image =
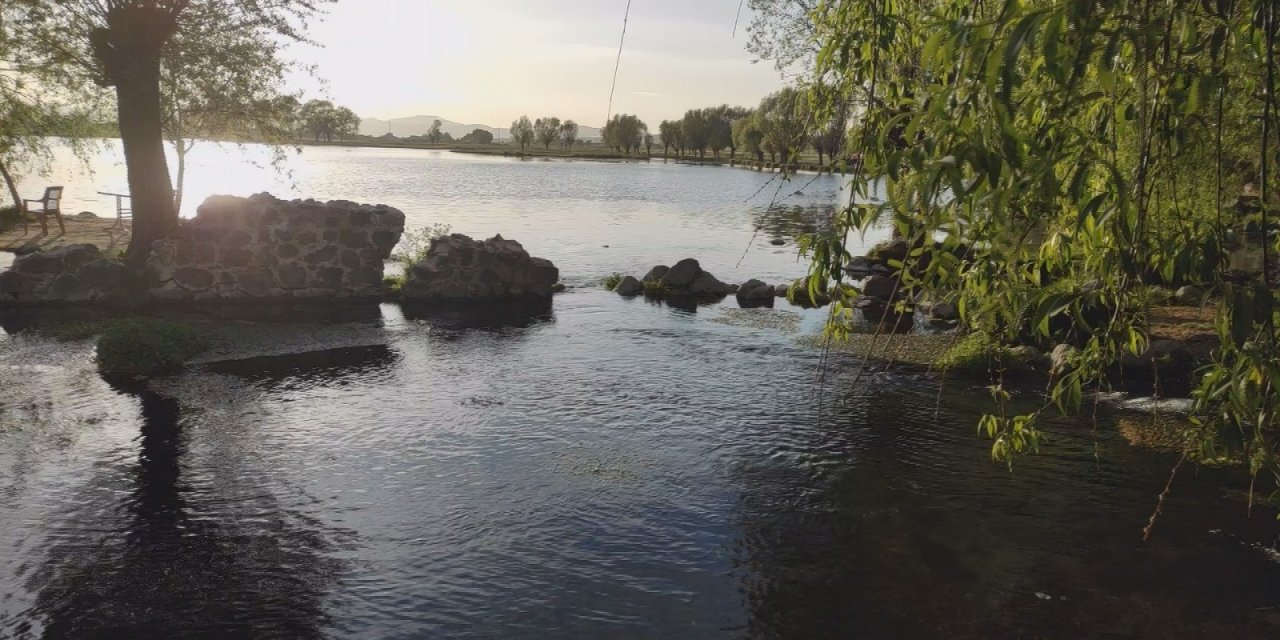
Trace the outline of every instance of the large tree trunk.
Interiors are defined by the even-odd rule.
[[[133,215],[132,236],[126,259],[133,266],[142,266],[147,261],[154,241],[165,236],[177,223],[174,195],[164,149],[164,140],[161,127],[159,80],[159,56],[157,51],[153,60],[137,60],[135,82],[117,84],[119,125],[127,169]]]
[[[105,84],[116,86],[119,127],[127,169],[133,216],[132,237],[126,258],[129,264],[139,267],[144,265],[151,252],[152,242],[166,235],[178,223],[173,191],[164,151],[164,138],[161,127],[160,61],[163,47],[177,31],[176,10],[145,3],[129,3],[115,6],[108,10],[105,28],[96,29],[91,33],[94,55],[103,68]]]

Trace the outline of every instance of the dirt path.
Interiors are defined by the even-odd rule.
[[[65,234],[60,231],[55,220],[49,220],[49,235],[42,235],[39,223],[33,221],[26,231],[20,226],[0,234],[0,250],[18,253],[25,253],[35,250],[46,250],[64,245],[85,243],[97,245],[103,251],[126,248],[129,244],[131,226],[129,221],[123,222],[122,226],[116,227],[117,221],[113,218],[88,218],[66,217],[64,221],[66,229]]]

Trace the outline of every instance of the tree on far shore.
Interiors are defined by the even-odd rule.
[[[606,146],[615,150],[630,153],[638,151],[642,144],[644,135],[648,133],[647,125],[636,116],[629,114],[619,114],[614,116],[605,126],[602,132],[603,141]]]
[[[534,141],[535,137],[534,126],[527,116],[523,115],[511,124],[510,132],[512,141],[520,146],[522,152]]]
[[[577,140],[579,132],[579,126],[575,121],[570,119],[563,122],[560,126],[560,136],[562,147],[566,150],[571,150]]]
[[[493,142],[494,137],[492,133],[486,130],[477,128],[462,137],[459,142],[466,144],[489,144]]]
[[[442,139],[442,121],[438,119],[434,119],[426,135],[430,144],[439,144]]]
[[[549,149],[550,145],[558,139],[561,133],[561,122],[558,117],[543,117],[536,120],[533,125],[535,134],[537,141],[543,144],[545,149]]]

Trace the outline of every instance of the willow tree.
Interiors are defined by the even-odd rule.
[[[28,173],[45,174],[52,164],[55,145],[60,140],[70,144],[71,149],[79,159],[86,161],[93,146],[91,136],[101,134],[95,122],[101,115],[98,97],[94,91],[80,88],[58,86],[56,70],[30,65],[21,56],[20,47],[25,38],[24,25],[13,20],[15,16],[4,7],[0,7],[0,179],[4,184],[5,192],[15,208],[22,209],[23,201],[16,185],[18,179]]]
[[[1280,9],[1273,0],[989,0],[830,0],[816,13],[813,107],[822,116],[853,103],[860,124],[852,136],[861,171],[854,185],[855,203],[840,213],[831,233],[811,238],[811,288],[827,287],[836,294],[835,315],[844,317],[857,290],[841,283],[846,237],[886,217],[910,244],[910,255],[898,265],[900,289],[937,296],[957,295],[966,325],[1002,341],[1073,341],[1079,346],[1066,374],[1056,377],[1047,406],[1077,412],[1087,391],[1106,386],[1106,370],[1125,355],[1146,351],[1150,284],[1200,283],[1217,293],[1219,345],[1196,393],[1198,426],[1188,434],[1188,457],[1245,457],[1252,472],[1280,470],[1277,437],[1280,373],[1274,281],[1275,240],[1265,240],[1262,280],[1245,281],[1229,273],[1224,257],[1232,236],[1246,225],[1274,229],[1276,136],[1276,40]],[[992,454],[1001,461],[1038,446],[1037,412],[1017,416],[998,411],[984,417],[980,428],[993,439]],[[1245,183],[1258,184],[1263,204],[1259,221],[1239,221],[1228,208]],[[888,185],[882,203],[872,198],[873,184]],[[1008,396],[999,378],[992,389],[998,400]]]
[[[266,3],[255,0],[67,0],[56,2],[40,0],[12,0],[3,8],[9,20],[22,25],[25,34],[20,52],[24,65],[57,70],[61,82],[114,88],[118,120],[134,213],[133,237],[128,254],[129,263],[140,266],[148,258],[152,241],[165,235],[178,221],[173,189],[164,151],[162,83],[162,60],[177,42],[192,51],[201,51],[201,61],[229,71],[251,64],[215,47],[201,46],[235,34],[270,57],[279,54],[282,41],[304,41],[305,23],[326,0],[282,0]],[[208,94],[218,91],[218,85],[205,87]]]

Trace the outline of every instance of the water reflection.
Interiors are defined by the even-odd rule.
[[[236,477],[236,465],[193,474],[191,458],[198,435],[176,400],[137,388],[119,389],[136,395],[142,415],[137,459],[121,468],[101,468],[102,477],[88,486],[78,508],[64,516],[76,535],[58,537],[28,585],[36,594],[32,614],[44,621],[43,638],[321,637],[328,622],[323,603],[343,571],[341,563],[327,556],[333,549],[332,533],[304,516],[284,510],[270,494],[241,484],[250,478]],[[18,630],[17,637],[33,637],[29,626]],[[103,491],[117,500],[103,505]]]
[[[829,228],[831,217],[836,208],[833,204],[811,205],[776,205],[770,208],[756,210],[752,216],[753,225],[770,240],[793,241],[802,235],[819,233]]]
[[[538,299],[521,302],[501,302],[489,304],[429,302],[405,302],[400,306],[407,320],[430,325],[436,328],[455,330],[476,329],[496,330],[508,328],[524,328],[543,323],[554,322],[551,299]]]

